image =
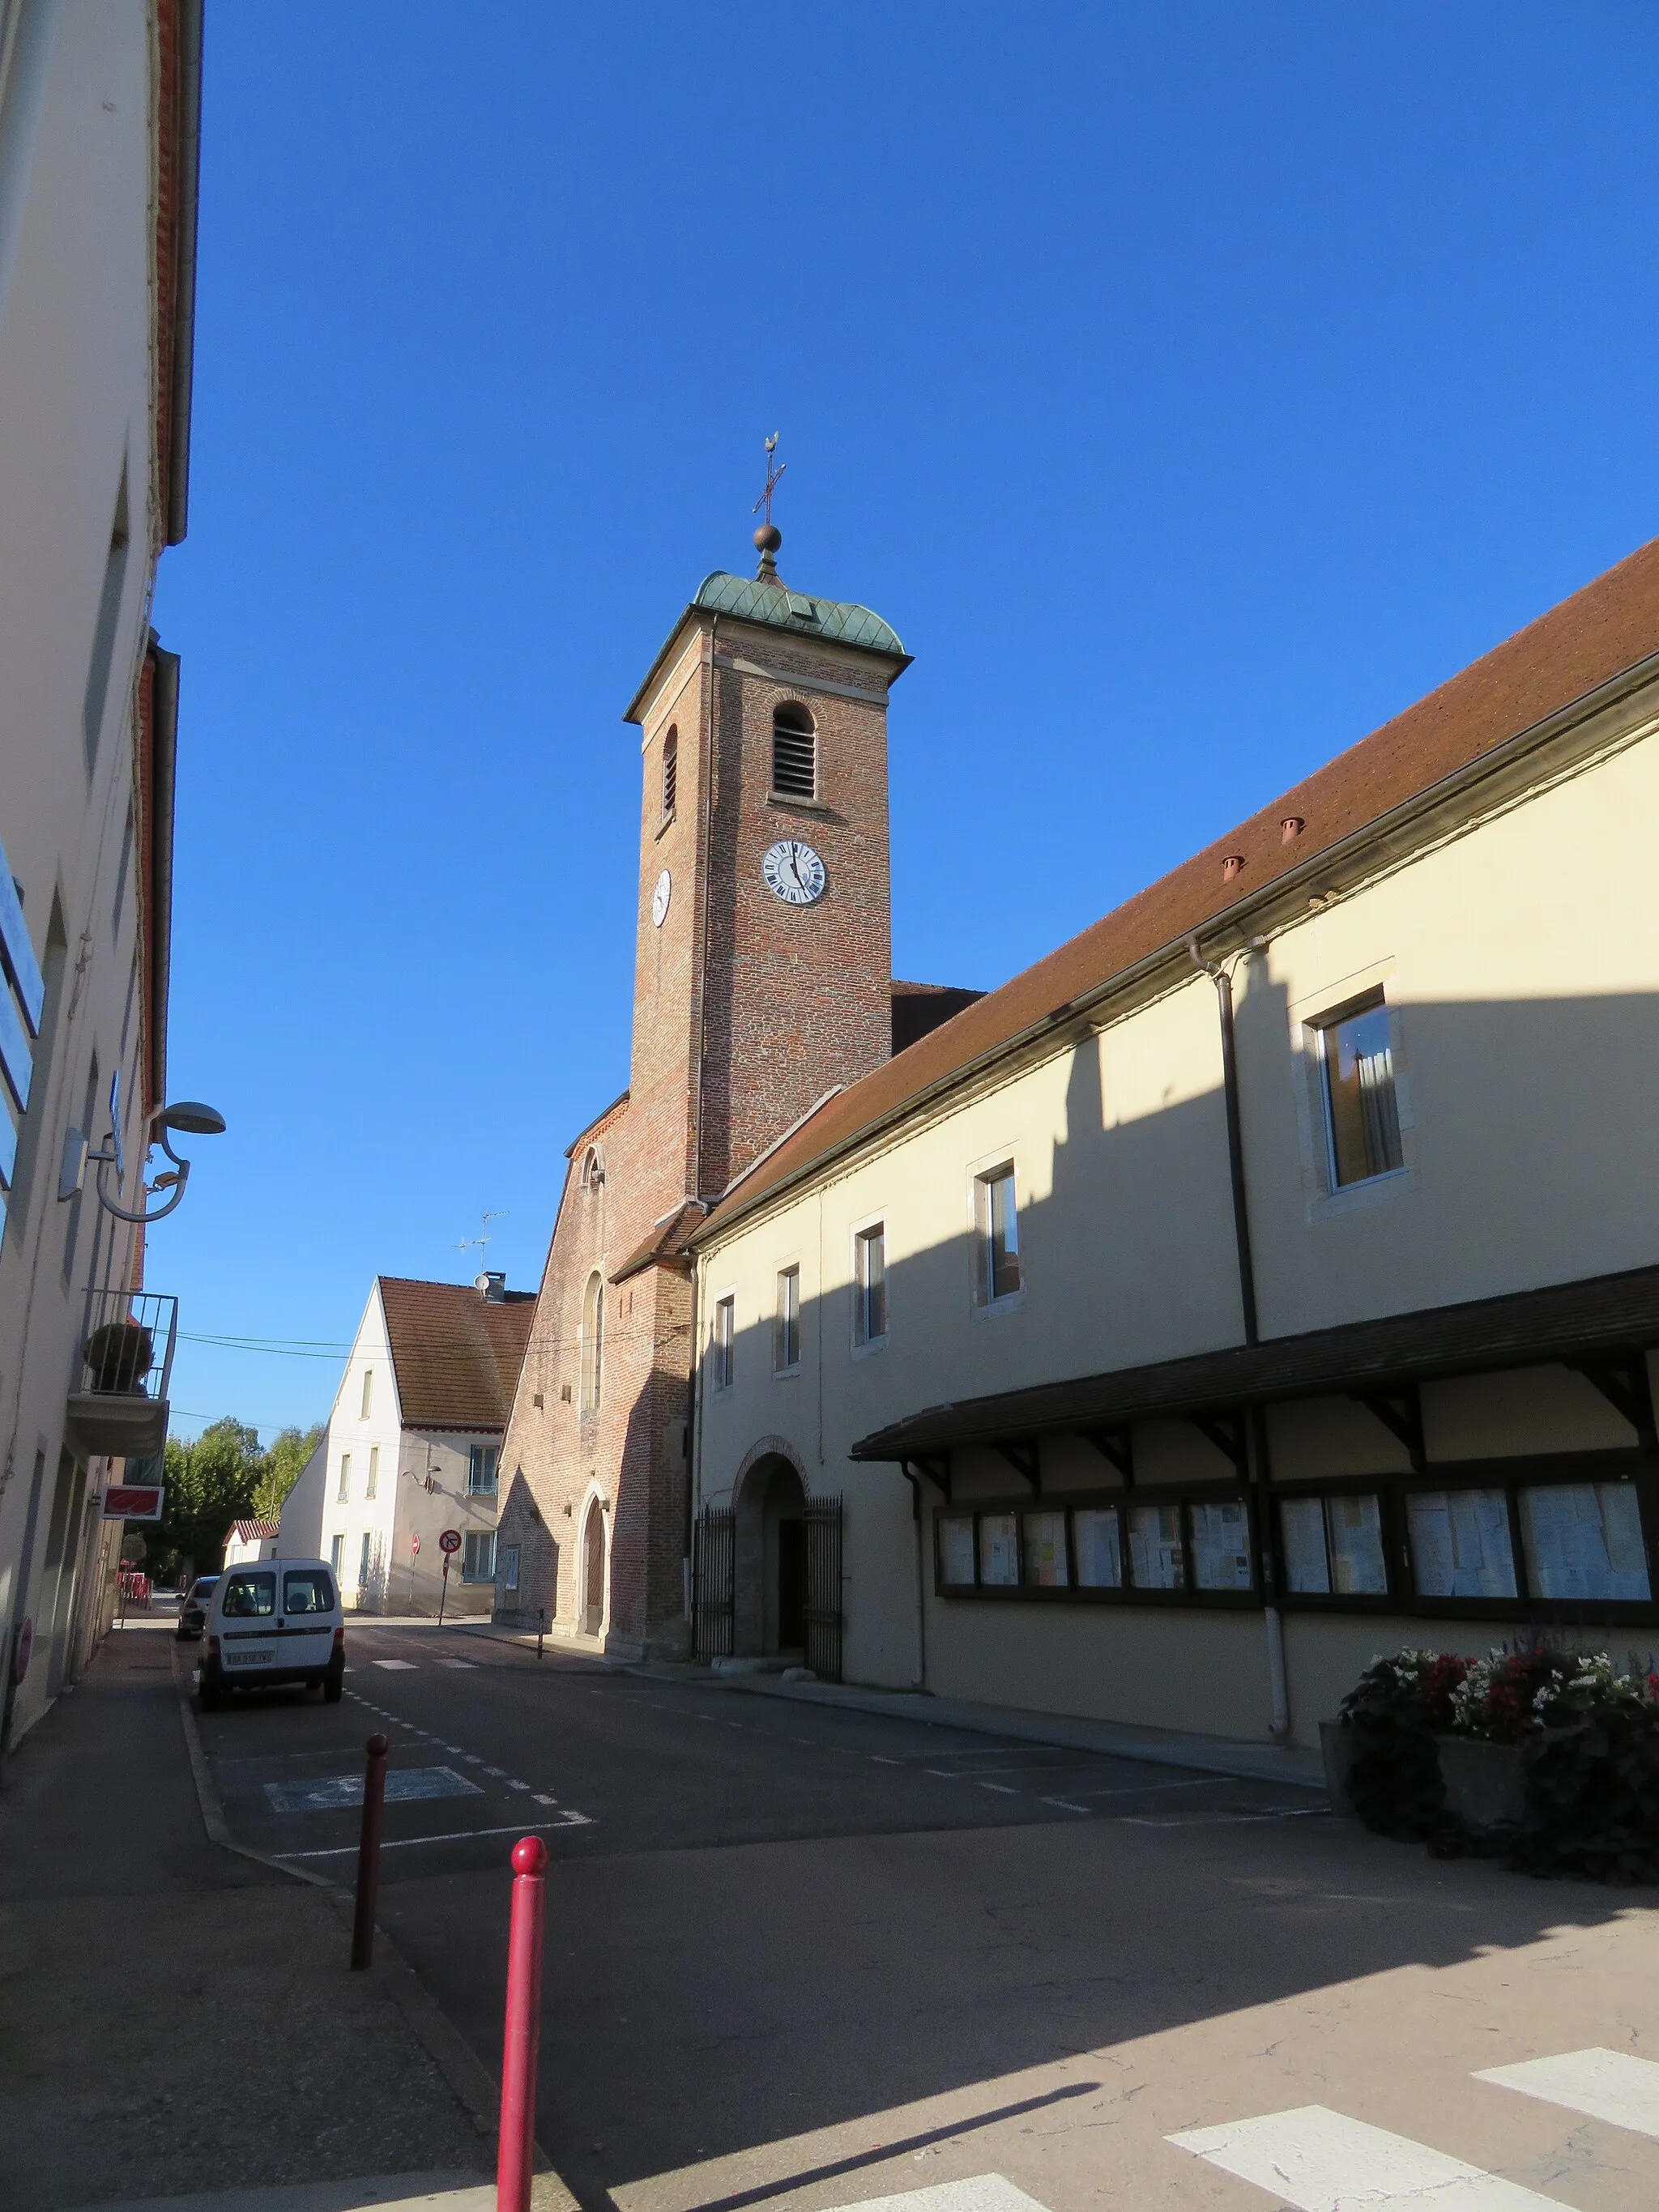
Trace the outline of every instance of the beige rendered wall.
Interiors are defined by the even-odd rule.
[[[131,1000],[140,892],[136,852],[116,901],[134,771],[134,686],[145,646],[161,493],[154,479],[151,245],[154,177],[151,22],[140,0],[11,10],[16,35],[0,63],[0,556],[7,586],[0,599],[0,835],[48,992],[0,1260],[0,1640],[26,1618],[34,1622],[34,1657],[12,1711],[14,1742],[76,1671],[107,1614],[119,1526],[99,1522],[95,1500],[119,1462],[61,1460],[68,1389],[90,1283],[125,1284],[132,1232],[101,1214],[89,1189],[80,1206],[71,1265],[65,1268],[70,1212],[54,1191],[65,1127],[82,1123],[94,1059],[101,1138],[111,1073],[120,1071],[128,1162],[137,1151],[142,1012]],[[130,537],[95,755],[89,772],[82,730],[88,681],[124,460]],[[167,1291],[170,1226],[152,1234],[149,1286]]]
[[[1556,775],[1547,759],[1529,794],[1273,935],[1243,963],[1237,987],[1243,1115],[1263,1334],[1279,1334],[1651,1263],[1659,1255],[1659,1180],[1651,1172],[1659,1085],[1659,905],[1649,889],[1650,827],[1659,806],[1659,749],[1651,720],[1591,763]],[[916,1561],[908,1489],[897,1469],[849,1465],[849,1444],[886,1423],[933,1405],[1228,1345],[1241,1338],[1213,986],[1172,964],[1167,991],[1085,1041],[872,1145],[705,1247],[700,1260],[699,1499],[720,1504],[758,1439],[782,1437],[818,1487],[848,1497],[847,1674],[907,1683],[915,1672]],[[928,1680],[938,1691],[1243,1735],[1261,1735],[1268,1719],[1261,1614],[934,1600],[927,1553]],[[1380,982],[1393,1018],[1406,1169],[1362,1189],[1328,1192],[1307,1024]],[[1583,1379],[1558,1369],[1428,1388],[1423,1403],[1431,1460],[1631,1444],[1633,1432]],[[1293,1725],[1304,1742],[1374,1650],[1406,1639],[1479,1650],[1502,1628],[1304,1614],[1286,1616]],[[1272,1449],[1280,1478],[1401,1470],[1403,1450],[1362,1408],[1341,1402],[1275,1411]],[[1023,1288],[1003,1310],[975,1304],[971,1206],[975,1172],[1007,1158],[1017,1167]],[[853,1237],[873,1219],[885,1224],[890,1335],[879,1349],[853,1346]],[[1137,1433],[1145,1480],[1218,1479],[1227,1466],[1191,1428],[1164,1423]],[[799,1265],[804,1311],[800,1371],[775,1377],[771,1340],[778,1269]],[[730,1391],[712,1389],[707,1353],[717,1299],[736,1300],[736,1374]],[[1045,1479],[1106,1486],[1111,1472],[1080,1443],[1045,1448]],[[1014,1471],[964,1455],[958,1480],[986,1494],[1022,1495]]]

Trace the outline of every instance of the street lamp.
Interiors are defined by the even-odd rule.
[[[88,1163],[97,1166],[96,1194],[100,1205],[116,1219],[143,1225],[163,1218],[176,1208],[185,1194],[191,1163],[177,1153],[169,1140],[168,1131],[183,1135],[215,1135],[225,1133],[225,1118],[215,1109],[200,1102],[181,1101],[156,1109],[149,1117],[145,1153],[157,1142],[174,1165],[143,1188],[145,1197],[171,1192],[165,1203],[152,1212],[130,1210],[118,1202],[125,1167],[120,1133],[118,1070],[112,1079],[109,1103],[112,1128],[106,1149],[91,1152],[86,1134],[73,1127],[66,1131],[58,1194],[60,1202],[72,1199],[82,1190]],[[106,1185],[106,1170],[114,1169],[114,1196]]]

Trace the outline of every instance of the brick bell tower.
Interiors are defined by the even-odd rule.
[[[684,1649],[692,1286],[684,1238],[732,1181],[830,1090],[860,1079],[891,1056],[895,1015],[890,977],[886,714],[888,690],[909,661],[892,629],[867,609],[791,590],[776,573],[781,538],[768,514],[754,578],[712,573],[677,621],[623,717],[640,730],[642,768],[630,1087],[575,1139],[501,1455],[506,1483],[498,1536],[511,1576],[497,1590],[497,1610],[627,1654]]]
[[[891,1055],[892,1039],[886,714],[888,690],[910,662],[891,628],[868,609],[791,590],[776,571],[781,535],[769,520],[754,535],[761,562],[753,580],[717,571],[706,578],[661,649],[623,717],[641,728],[643,767],[629,1152],[647,1142],[663,1207],[684,1194],[710,1202],[831,1088],[854,1081]]]

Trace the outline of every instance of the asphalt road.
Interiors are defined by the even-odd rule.
[[[1051,2212],[1148,2205],[1324,2212],[1364,2191],[1380,2212],[1434,2195],[1451,2212],[1649,2212],[1659,2200],[1659,1916],[1642,1893],[1530,1882],[1481,1863],[1438,1863],[1332,1817],[1312,1792],[1048,1748],[723,1687],[689,1671],[617,1672],[469,1634],[391,1624],[352,1628],[346,1702],[334,1708],[274,1696],[202,1718],[202,1736],[234,1832],[260,1850],[349,1882],[358,1817],[348,1798],[372,1729],[392,1739],[380,1919],[488,2065],[498,2067],[509,1849],[517,1834],[542,1832],[551,1854],[538,2134],[584,2205],[652,2212],[775,2204],[805,2212],[942,2186],[919,2212],[1020,2212],[979,2178],[1000,2174]],[[1478,2075],[1538,2059],[1560,2062],[1522,2082]]]

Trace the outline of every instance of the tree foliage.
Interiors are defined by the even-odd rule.
[[[274,1518],[323,1431],[319,1425],[305,1433],[294,1427],[280,1431],[269,1450],[261,1449],[258,1430],[228,1416],[209,1425],[192,1443],[173,1437],[166,1444],[164,1514],[150,1538],[149,1567],[155,1575],[184,1570],[199,1574],[220,1569],[227,1533],[234,1520],[255,1517]]]

